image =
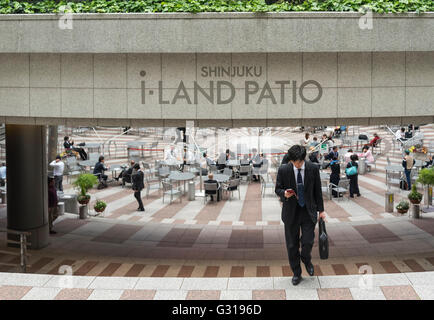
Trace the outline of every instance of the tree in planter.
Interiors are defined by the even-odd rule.
[[[417,191],[416,184],[413,184],[412,187],[411,191],[408,195],[408,199],[409,199],[411,203],[415,204],[419,204],[421,202],[423,195]]]
[[[77,179],[73,183],[73,185],[79,189],[80,193],[77,199],[77,201],[81,204],[87,204],[90,200],[90,195],[86,193],[88,190],[98,183],[98,179],[95,175],[91,174],[80,174]]]
[[[416,182],[420,183],[425,186],[425,195],[427,202],[428,206],[428,208],[432,200],[432,193],[429,191],[432,186],[434,186],[434,167],[431,168],[425,168],[421,170],[420,169],[419,176]],[[431,197],[431,199],[428,198]]]

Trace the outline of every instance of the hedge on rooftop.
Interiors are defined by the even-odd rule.
[[[381,13],[421,12],[434,11],[434,0],[304,0],[294,0],[290,2],[284,1],[271,5],[266,5],[264,0],[150,0],[76,0],[72,1],[56,0],[0,0],[0,14],[22,14],[45,13],[57,13],[61,11],[76,13],[141,13],[164,12],[190,12],[194,13],[203,12],[273,12],[296,11],[358,11],[370,9],[374,12]]]

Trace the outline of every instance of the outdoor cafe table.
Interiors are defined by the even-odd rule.
[[[93,160],[85,160],[83,161],[79,161],[78,164],[83,167],[87,167],[91,168],[95,166],[96,162]]]
[[[101,153],[101,148],[102,144],[98,143],[86,143],[85,146],[88,150],[88,153],[92,153],[90,152],[94,150],[92,149],[97,149],[97,152]]]
[[[115,165],[110,166],[110,168],[112,175],[112,179],[114,179],[116,175],[116,172],[120,172],[127,166],[123,165],[113,164]]]
[[[227,162],[226,160],[226,165],[229,167],[236,167],[240,166],[240,161],[238,160],[228,160]]]
[[[396,172],[404,172],[404,168],[402,166],[398,165],[388,165],[385,167],[386,173],[387,171]]]
[[[230,178],[230,176],[223,174],[214,174],[213,176],[216,181],[220,183],[228,181]]]
[[[186,189],[185,186],[185,182],[189,180],[193,180],[195,178],[195,174],[190,172],[183,172],[173,171],[169,174],[168,179],[179,182],[183,181],[184,185],[184,194]]]

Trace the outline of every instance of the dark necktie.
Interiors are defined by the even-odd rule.
[[[297,188],[298,200],[298,204],[302,207],[306,206],[305,205],[304,196],[304,187],[301,173],[301,169],[298,169],[297,182]]]

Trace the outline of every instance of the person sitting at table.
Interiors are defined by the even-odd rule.
[[[205,158],[207,166],[216,165],[216,162],[209,157],[208,157],[207,153],[203,153],[203,157]]]
[[[326,169],[329,165],[331,170],[330,179],[330,183],[332,183],[337,186],[339,184],[340,178],[340,164],[338,159],[335,155],[332,160],[326,167]],[[338,197],[338,193],[334,190],[332,192],[333,197]]]
[[[426,160],[424,166],[423,164],[422,168],[427,168],[432,166],[433,164],[433,157],[431,156],[429,156],[429,160]]]
[[[98,161],[95,165],[93,172],[93,174],[98,176],[99,177],[100,185],[98,186],[99,190],[100,188],[104,188],[108,186],[107,183],[108,176],[104,174],[104,171],[109,170],[110,167],[104,165],[104,156],[100,156]]]
[[[377,133],[374,133],[374,137],[373,138],[368,145],[372,147],[376,147],[377,145],[377,141],[381,139],[380,138]]]
[[[220,191],[221,187],[217,180],[214,180],[214,176],[213,173],[209,173],[208,176],[208,180],[204,181],[204,183],[213,183],[217,184],[217,191],[209,190],[205,190],[205,193],[210,195],[211,197],[212,202],[213,200],[213,196],[216,195],[217,197],[217,201],[220,201]]]
[[[65,136],[64,139],[64,144],[63,144],[66,151],[68,151],[72,150],[79,153],[80,156],[82,160],[87,160],[87,154],[83,148],[74,146],[74,141],[72,140],[70,140],[68,136]]]
[[[396,140],[399,140],[404,141],[408,139],[405,139],[405,128],[401,128],[396,131],[395,136]]]
[[[125,186],[125,182],[132,183],[131,176],[135,165],[135,161],[131,159],[130,163],[130,167],[127,169],[123,169],[122,171],[117,178],[115,178],[118,182],[119,178],[122,178],[122,186]]]
[[[367,165],[374,163],[375,160],[369,147],[370,146],[364,146],[362,150],[362,153],[358,154],[358,157],[364,157]]]
[[[177,160],[177,153],[174,145],[170,145],[169,149],[165,152],[164,160],[168,160],[170,161]]]

